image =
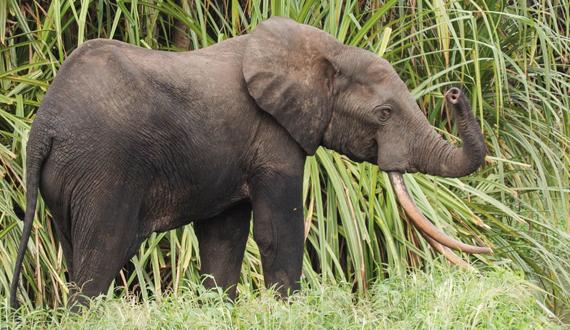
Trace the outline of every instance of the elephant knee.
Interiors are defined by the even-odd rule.
[[[275,255],[277,248],[277,239],[273,234],[273,230],[254,230],[254,240],[258,246],[259,249],[262,256],[267,257],[272,257]]]

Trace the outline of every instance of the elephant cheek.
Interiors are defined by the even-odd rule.
[[[377,158],[376,162],[381,170],[386,171],[410,172],[409,164],[410,163],[407,150],[405,146],[393,143],[388,145],[378,145]]]

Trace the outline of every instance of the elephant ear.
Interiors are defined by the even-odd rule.
[[[249,36],[243,60],[243,73],[249,94],[253,97],[260,108],[276,119],[309,155],[314,155],[332,115],[332,83],[336,70],[329,58],[333,57],[341,44],[325,32],[309,26],[297,23],[291,19],[280,17],[272,17],[257,26]]]

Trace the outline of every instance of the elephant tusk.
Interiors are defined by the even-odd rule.
[[[468,253],[488,254],[492,253],[492,248],[475,246],[463,243],[450,237],[434,225],[427,219],[424,216],[412,200],[403,181],[403,177],[401,173],[397,172],[390,172],[388,173],[391,184],[397,196],[399,202],[415,226],[428,237],[441,244],[443,248],[447,247]],[[449,252],[444,249],[439,249],[439,247],[432,244],[433,247],[449,259]]]
[[[451,263],[467,269],[473,270],[475,269],[460,257],[453,252],[452,250],[436,241],[432,238],[424,234],[425,238],[432,247],[446,258]]]

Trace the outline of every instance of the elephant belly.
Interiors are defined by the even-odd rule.
[[[161,232],[179,227],[194,221],[211,218],[231,207],[248,199],[248,190],[245,175],[237,170],[233,170],[231,175],[218,176],[220,172],[213,168],[207,174],[203,173],[200,169],[186,173],[186,177],[160,177],[154,181],[145,194],[145,201],[141,211],[148,232]]]

